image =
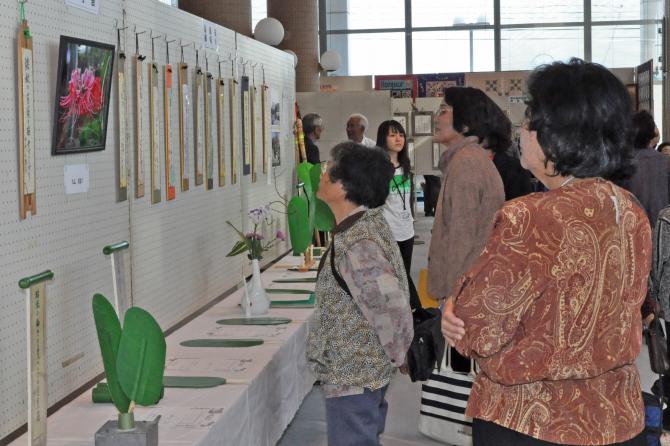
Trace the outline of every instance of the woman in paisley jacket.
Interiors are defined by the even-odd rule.
[[[629,172],[633,153],[628,139],[631,112],[626,88],[602,66],[573,59],[568,63],[558,62],[537,68],[528,79],[529,100],[521,136],[522,162],[549,190],[508,201],[496,215],[493,231],[481,256],[458,283],[444,310],[442,329],[449,343],[478,362],[480,371],[473,386],[466,413],[473,418],[473,445],[644,445],[644,408],[635,360],[640,351],[642,327],[640,308],[646,294],[651,255],[651,230],[645,211],[631,194],[608,180]]]

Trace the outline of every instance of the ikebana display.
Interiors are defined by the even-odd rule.
[[[165,172],[166,198],[168,202],[176,198],[176,176],[174,164],[173,145],[170,135],[171,127],[171,112],[174,101],[173,80],[173,69],[170,60],[169,44],[175,41],[165,39],[166,49],[166,63],[163,70],[164,74],[164,87],[163,91],[164,107],[164,138],[165,144],[164,148],[165,152],[165,162],[164,166]]]
[[[17,40],[19,61],[18,65],[17,88],[18,95],[19,151],[19,181],[20,219],[26,219],[28,210],[33,215],[37,213],[36,203],[35,156],[35,110],[34,105],[33,42],[28,23],[25,17],[25,2],[20,3],[21,11],[21,23],[19,27]]]
[[[151,167],[150,171],[151,175],[150,179],[151,183],[151,203],[154,204],[161,202],[161,180],[160,157],[159,147],[160,135],[160,124],[159,120],[160,114],[159,97],[160,99],[158,79],[159,70],[155,58],[154,40],[162,36],[155,36],[151,35],[151,60],[148,66],[149,104],[150,144],[150,159]]]
[[[133,62],[135,69],[135,77],[134,81],[135,93],[135,148],[134,152],[135,166],[135,197],[140,198],[144,197],[145,188],[143,142],[143,115],[144,111],[143,86],[143,61],[147,57],[139,53],[139,35],[145,32],[135,32],[136,53],[133,57]]]
[[[26,290],[26,315],[28,338],[27,390],[28,436],[31,446],[47,446],[47,417],[48,399],[46,335],[46,312],[47,306],[45,281],[53,279],[54,275],[52,271],[47,270],[41,273],[21,279],[18,284],[20,288]]]
[[[179,99],[179,130],[180,138],[179,142],[180,158],[180,176],[181,192],[189,191],[189,171],[190,133],[189,128],[191,100],[190,99],[190,92],[188,70],[188,64],[184,63],[183,48],[183,44],[180,49],[181,55],[181,60],[178,65]]]
[[[272,212],[269,206],[251,209],[248,213],[248,217],[253,227],[252,231],[245,234],[234,226],[230,221],[225,221],[239,235],[240,239],[233,247],[226,257],[236,256],[240,254],[247,253],[247,258],[252,261],[253,274],[250,286],[245,283],[245,297],[243,300],[243,307],[248,315],[257,315],[264,314],[269,310],[270,302],[267,297],[265,288],[262,283],[259,262],[263,257],[263,252],[267,251],[274,247],[278,242],[285,240],[285,236],[282,231],[277,231],[272,239],[268,241],[265,240],[259,229],[263,222],[269,224],[273,221]]]
[[[128,117],[131,115],[128,110],[127,97],[126,64],[126,57],[125,50],[122,46],[121,31],[124,30],[124,37],[126,27],[117,29],[117,113],[118,171],[117,199],[119,202],[127,200],[127,194],[129,173],[128,162],[128,147],[130,146]]]
[[[163,375],[165,367],[166,349],[164,334],[155,319],[146,311],[138,307],[131,307],[126,311],[122,327],[114,307],[102,294],[95,294],[92,300],[93,314],[103,361],[107,384],[112,401],[118,411],[118,420],[110,420],[97,431],[95,437],[96,445],[124,445],[128,444],[151,445],[158,445],[158,431],[157,420],[150,422],[142,421],[134,422],[134,410],[136,405],[146,406],[156,404],[161,397],[163,390]]]

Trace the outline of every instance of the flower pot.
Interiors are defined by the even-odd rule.
[[[268,311],[270,306],[270,302],[265,291],[265,288],[262,282],[259,261],[253,258],[252,262],[253,274],[250,283],[246,285],[247,287],[247,295],[249,308],[247,313],[251,315],[259,315],[266,314]]]
[[[120,414],[118,421],[112,420],[106,422],[95,434],[95,446],[158,446],[158,418],[152,421],[142,421],[134,422],[132,413],[128,414]],[[134,426],[128,429],[129,424]]]

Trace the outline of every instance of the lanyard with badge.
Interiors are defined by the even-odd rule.
[[[401,221],[405,222],[406,221],[412,221],[411,211],[407,209],[406,203],[407,191],[401,189],[396,180],[395,175],[392,180],[395,187],[402,200],[403,210],[399,213],[399,217]],[[405,182],[402,183],[404,187]]]

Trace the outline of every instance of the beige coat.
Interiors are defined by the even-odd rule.
[[[457,279],[468,270],[481,253],[492,230],[494,214],[500,209],[504,201],[504,187],[500,176],[487,151],[477,143],[477,137],[467,137],[464,141],[444,152],[440,160],[440,169],[443,174],[443,181],[436,209],[429,253],[428,272],[428,286],[430,294],[437,298],[448,297],[452,292]]]

